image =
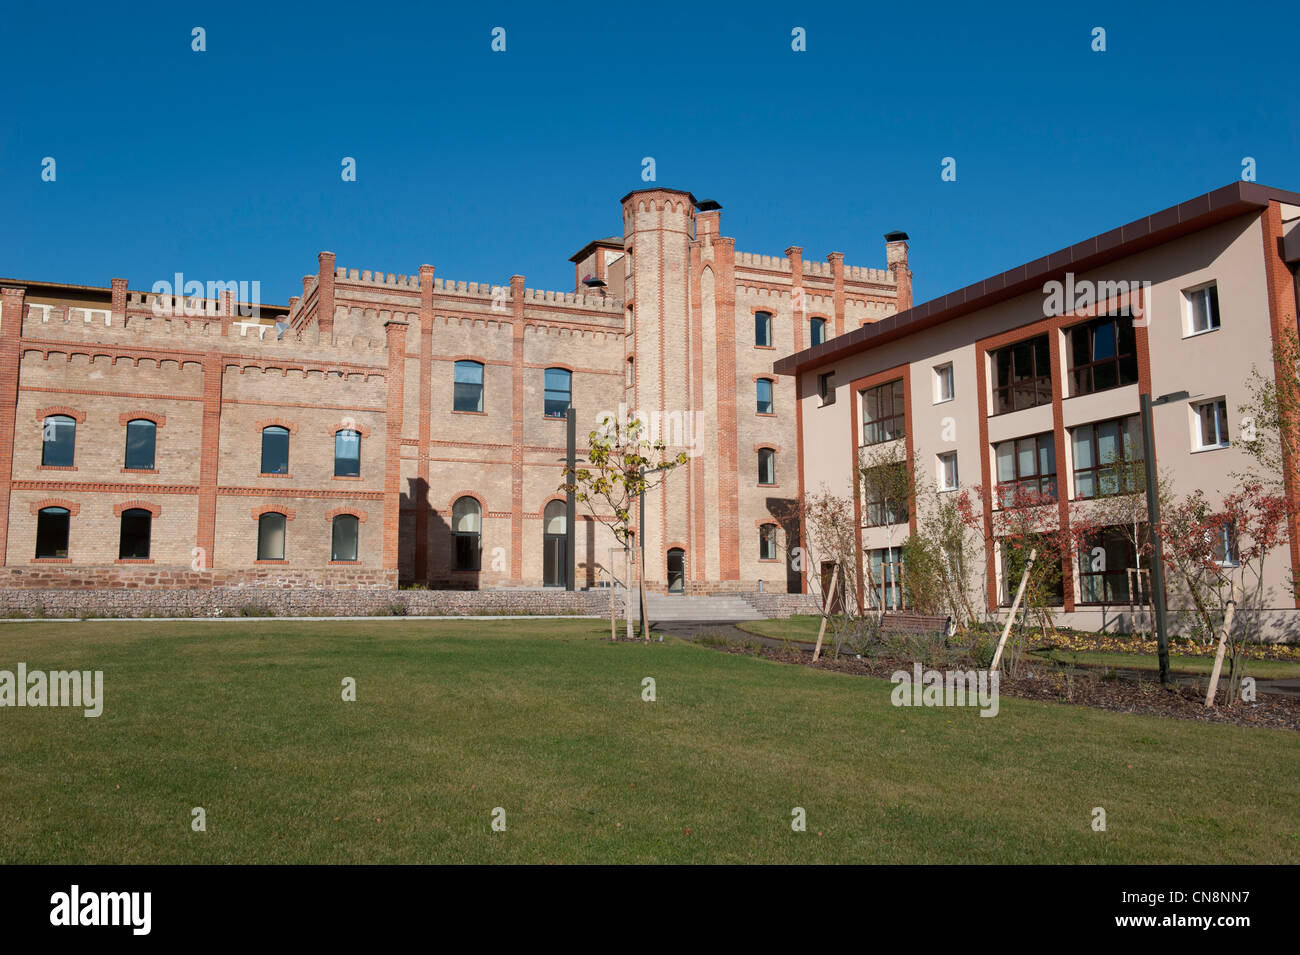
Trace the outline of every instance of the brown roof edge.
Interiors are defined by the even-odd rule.
[[[621,237],[609,237],[595,240],[588,243],[574,255],[569,258],[569,261],[576,263],[580,261],[597,248],[615,248],[621,251],[624,249],[624,239]]]
[[[1267,206],[1271,200],[1300,205],[1300,194],[1249,182],[1237,182],[1145,217],[899,313],[776,361],[773,366],[774,373],[787,376],[920,331],[1040,287],[1046,280],[1069,271],[1084,271]]]

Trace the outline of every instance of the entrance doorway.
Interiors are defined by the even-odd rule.
[[[566,571],[568,563],[566,527],[566,504],[562,501],[551,501],[546,505],[543,522],[544,528],[543,553],[544,559],[544,585],[548,587],[566,587]]]

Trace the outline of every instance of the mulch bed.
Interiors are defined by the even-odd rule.
[[[1147,680],[1106,679],[1079,669],[1070,682],[1063,670],[1057,667],[1022,663],[1023,674],[1011,679],[1003,672],[999,685],[999,693],[1012,697],[1086,706],[1118,712],[1144,714],[1211,723],[1227,723],[1255,727],[1300,730],[1300,700],[1282,696],[1261,694],[1257,702],[1240,702],[1230,706],[1219,705],[1209,710],[1204,705],[1204,688],[1176,684],[1169,690],[1161,689],[1157,679]],[[888,679],[898,670],[912,671],[913,661],[889,658],[861,659],[845,654],[834,660],[826,654],[814,665],[810,652],[794,649],[725,645],[714,647],[728,653],[761,657],[779,662],[856,675]]]

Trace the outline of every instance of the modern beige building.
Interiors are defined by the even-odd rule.
[[[982,497],[984,539],[992,539],[998,496],[1020,486],[1044,494],[1067,523],[1072,506],[1114,489],[1114,472],[1104,466],[1126,447],[1140,446],[1139,396],[1188,395],[1154,407],[1155,461],[1179,494],[1198,488],[1219,499],[1251,463],[1240,446],[1240,411],[1253,368],[1273,376],[1272,339],[1297,323],[1297,264],[1300,260],[1300,195],[1242,181],[1156,213],[780,360],[774,369],[797,383],[801,496],[822,490],[851,495],[859,456],[894,448],[940,487],[999,489]],[[1064,562],[1059,608],[1067,625],[1121,627],[1127,624],[1129,596],[1124,579],[1133,559],[1119,542],[1107,543],[1106,577],[1068,557]],[[1290,588],[1291,568],[1300,562],[1294,461],[1286,469],[1290,541],[1271,556],[1265,607],[1280,620],[1290,621],[1299,605]],[[885,575],[909,529],[858,495],[862,559]],[[988,572],[984,591],[991,610],[1009,591],[998,548],[980,556]]]

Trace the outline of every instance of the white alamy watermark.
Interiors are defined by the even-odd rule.
[[[891,682],[897,684],[891,694],[891,702],[896,706],[952,707],[979,706],[981,717],[995,717],[999,710],[999,692],[1000,672],[983,670],[923,670],[921,663],[915,662],[912,674],[900,669],[891,675]]]
[[[51,895],[50,924],[54,926],[129,926],[136,936],[148,935],[151,930],[151,892],[82,892],[77,884],[73,884],[68,892],[57,892]]]
[[[103,671],[50,671],[34,670],[29,672],[25,663],[19,662],[16,671],[0,670],[0,707],[62,707],[83,708],[85,718],[99,717],[103,709]]]
[[[1117,302],[1127,297],[1127,307],[1134,320],[1134,327],[1147,327],[1150,323],[1152,282],[1133,280],[1076,280],[1073,272],[1066,272],[1065,281],[1051,280],[1043,285],[1044,301],[1043,311],[1045,317],[1054,317],[1092,312],[1110,302]]]
[[[186,280],[182,272],[176,272],[171,280],[160,280],[154,283],[151,290],[155,297],[151,306],[153,314],[157,317],[193,316],[204,314],[204,300],[219,300],[224,293],[234,293],[237,314],[244,317],[260,318],[260,280],[246,281],[212,281]]]
[[[637,440],[649,442],[653,445],[662,440],[668,451],[685,451],[688,457],[694,458],[703,453],[700,442],[705,425],[705,415],[704,411],[658,410],[629,409],[626,403],[621,402],[616,412],[606,411],[599,412],[597,432],[606,440],[613,440],[617,433],[627,434],[634,429]]]

